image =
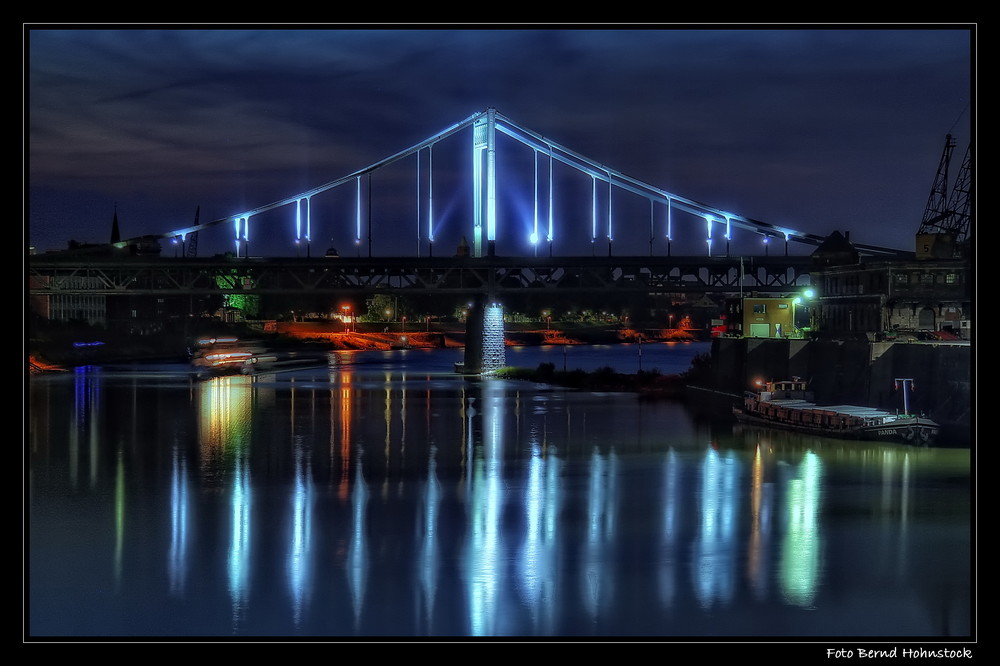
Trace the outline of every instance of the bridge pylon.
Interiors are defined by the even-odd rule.
[[[488,108],[485,114],[475,121],[473,127],[473,202],[474,206],[473,257],[484,257],[484,249],[488,256],[495,256],[496,227],[496,109]]]
[[[466,339],[462,372],[466,374],[487,375],[499,370],[506,365],[504,328],[504,310],[502,304],[484,292],[476,296],[470,308],[466,322]]]

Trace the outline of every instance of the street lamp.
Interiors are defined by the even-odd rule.
[[[351,305],[343,305],[342,309],[344,312],[344,317],[345,331],[350,333],[350,323]]]
[[[401,319],[401,331],[405,333],[405,326],[407,318],[406,316],[402,316]]]

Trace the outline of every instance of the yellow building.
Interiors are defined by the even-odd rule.
[[[727,333],[734,336],[761,338],[786,338],[798,335],[795,323],[795,298],[759,297],[747,297],[740,299],[733,299],[727,302]]]

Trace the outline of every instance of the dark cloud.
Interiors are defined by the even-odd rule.
[[[861,242],[908,248],[918,225],[946,135],[953,132],[963,153],[973,126],[973,32],[969,27],[692,30],[688,29],[271,29],[59,29],[42,26],[27,28],[28,241],[42,250],[64,247],[68,240],[105,242],[116,203],[125,235],[157,233],[189,224],[195,207],[201,206],[202,220],[221,218],[329,182],[404,149],[487,106],[574,151],[663,189],[760,220],[819,234],[848,229]],[[414,177],[401,171],[380,173],[374,179],[386,201],[407,199],[389,188]],[[437,167],[451,169],[442,149]]]

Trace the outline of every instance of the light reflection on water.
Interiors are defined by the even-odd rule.
[[[579,393],[521,382],[467,379],[438,371],[451,360],[400,364],[391,358],[355,356],[338,367],[196,382],[181,374],[82,370],[73,377],[46,377],[30,382],[30,631],[37,636],[725,636],[944,636],[970,633],[970,535],[969,452],[871,446],[696,421],[679,403],[638,401],[633,395]]]

